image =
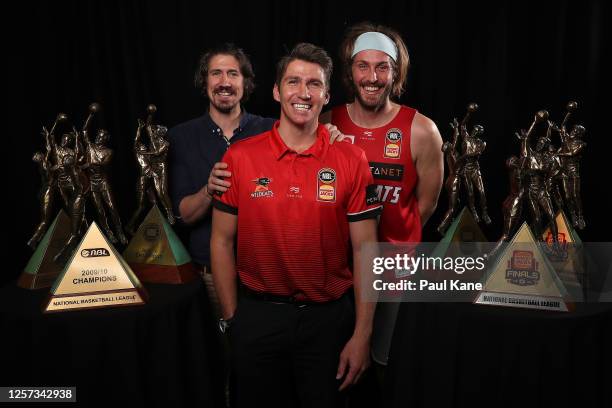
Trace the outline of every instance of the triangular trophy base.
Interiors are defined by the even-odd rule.
[[[546,310],[553,311],[570,312],[574,310],[575,306],[573,302],[567,302],[562,298],[531,295],[527,295],[512,293],[503,293],[484,291],[480,292],[474,303],[484,305],[503,306],[520,308]]]
[[[104,235],[97,224],[93,222],[72,254],[62,273],[57,277],[43,306],[43,313],[111,307],[141,305],[145,303],[147,299],[146,292],[141,283],[129,266]]]
[[[483,282],[483,289],[478,295],[474,303],[480,304],[566,312],[574,311],[574,301],[549,261],[540,244],[535,238],[528,225],[524,222],[512,239],[505,247],[494,263],[490,265],[489,271]]]
[[[55,280],[64,268],[64,264],[54,262],[54,257],[63,250],[64,245],[70,234],[70,219],[63,210],[60,210],[52,223],[40,241],[33,254],[24,268],[17,282],[18,286],[25,289],[33,290],[51,287]]]
[[[140,288],[126,289],[85,293],[66,295],[49,295],[43,304],[43,313],[52,313],[79,310],[86,310],[99,308],[144,305],[148,298],[147,292]]]

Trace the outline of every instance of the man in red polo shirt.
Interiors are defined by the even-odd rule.
[[[223,313],[221,327],[229,332],[236,378],[237,406],[291,406],[299,401],[299,406],[326,407],[338,406],[341,398],[339,391],[356,382],[369,364],[369,346],[374,304],[363,301],[362,294],[366,289],[361,276],[372,271],[362,270],[367,244],[376,242],[376,218],[381,209],[365,155],[362,150],[347,143],[329,144],[329,132],[317,121],[322,108],[328,101],[332,61],[323,49],[304,43],[297,46],[278,63],[274,96],[281,106],[280,120],[270,131],[232,145],[223,159],[232,173],[232,187],[214,202],[211,254],[213,277]],[[354,269],[349,269],[348,252],[352,248]],[[238,301],[238,277],[245,293]],[[237,235],[237,252],[233,247]]]
[[[365,22],[349,27],[345,34],[340,50],[340,57],[343,63],[343,82],[351,99],[350,103],[336,107],[321,116],[321,123],[331,122],[345,135],[350,135],[356,145],[364,150],[368,159],[380,199],[384,206],[378,229],[378,241],[396,244],[421,242],[421,228],[434,212],[442,185],[444,173],[441,136],[434,122],[416,110],[393,101],[399,99],[404,90],[409,63],[408,51],[400,35],[388,27]],[[399,303],[379,303],[376,310],[372,343],[373,358],[378,363],[386,366]],[[398,279],[403,276],[398,275],[389,279]]]

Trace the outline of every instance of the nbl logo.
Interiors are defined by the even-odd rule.
[[[108,250],[104,248],[93,248],[89,249],[84,249],[81,251],[81,255],[83,258],[96,257],[110,256],[110,254]]]
[[[400,158],[401,152],[402,133],[400,129],[394,128],[387,131],[385,138],[385,144],[384,157],[387,158],[397,159]]]
[[[325,202],[335,202],[336,175],[335,169],[328,168],[324,168],[319,170],[317,178],[318,186],[318,193],[317,200]]]

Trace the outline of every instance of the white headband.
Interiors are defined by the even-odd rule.
[[[394,42],[385,34],[378,32],[365,32],[356,38],[351,56],[353,57],[362,50],[376,50],[381,51],[387,54],[395,61],[397,61],[397,48]]]

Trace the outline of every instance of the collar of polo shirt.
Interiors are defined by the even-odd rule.
[[[299,154],[304,156],[311,155],[319,160],[323,160],[329,147],[329,140],[330,136],[325,126],[319,124],[317,128],[317,137],[313,145],[305,151]],[[295,152],[287,146],[282,139],[278,131],[278,127],[281,121],[277,121],[272,128],[271,133],[270,142],[273,153],[277,160],[280,160],[286,153]]]

